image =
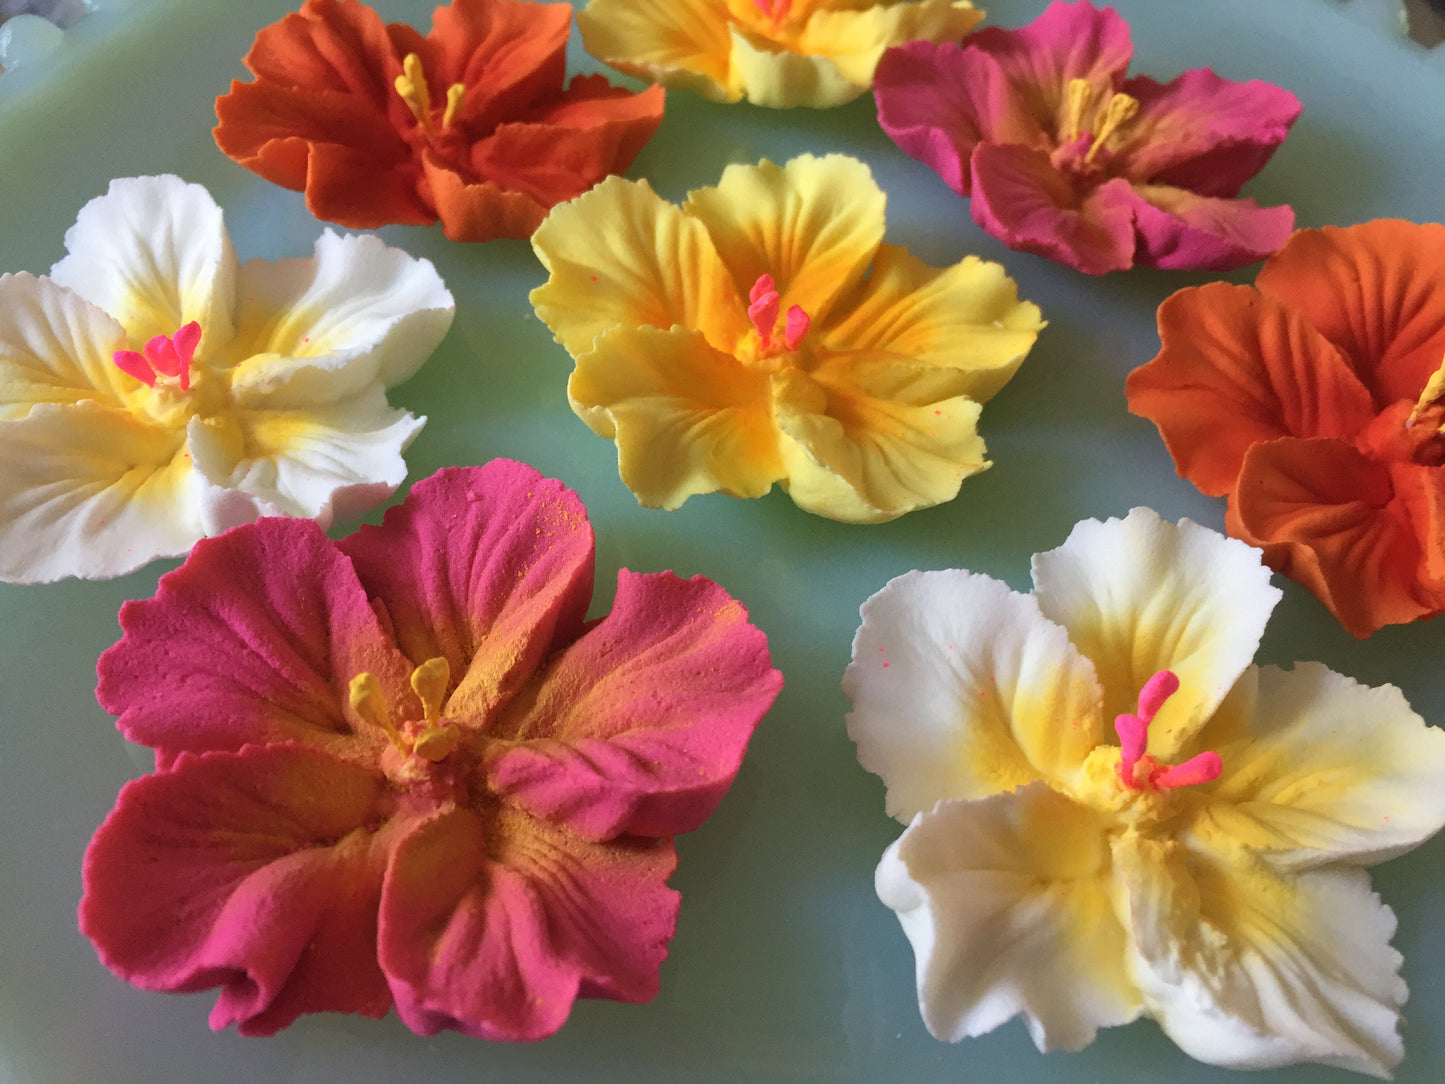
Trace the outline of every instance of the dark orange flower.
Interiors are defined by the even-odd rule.
[[[1158,310],[1162,352],[1130,375],[1126,388],[1131,410],[1157,424],[1180,473],[1207,494],[1228,497],[1226,525],[1231,534],[1263,549],[1267,563],[1314,592],[1354,636],[1445,612],[1445,290],[1445,225],[1380,220],[1353,227],[1300,231],[1265,264],[1253,288],[1219,283],[1178,291]]]
[[[448,238],[473,241],[529,236],[552,206],[581,194],[609,173],[624,171],[661,122],[664,92],[655,87],[638,94],[610,85],[602,76],[577,76],[564,89],[566,48],[571,22],[570,6],[494,0],[457,0],[434,11],[432,32],[425,37],[405,24],[384,24],[375,11],[356,0],[307,0],[301,10],[260,31],[244,62],[257,78],[252,84],[233,81],[230,92],[217,100],[216,144],[230,157],[273,183],[305,192],[308,208],[319,218],[353,228],[441,222]]]

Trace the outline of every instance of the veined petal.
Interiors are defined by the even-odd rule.
[[[765,273],[773,278],[784,310],[797,303],[820,325],[841,294],[862,279],[883,238],[886,197],[863,162],[841,155],[818,157],[803,155],[779,167],[766,159],[756,166],[729,165],[717,186],[693,191],[682,210],[702,221],[735,283],[747,289]]]
[[[364,670],[374,673],[395,701],[407,694],[410,666],[388,640],[350,564],[312,521],[276,517],[197,543],[183,566],[163,576],[153,599],[127,602],[119,614],[124,637],[99,658],[97,698],[127,737],[172,755],[182,750],[237,749],[249,744],[295,741],[329,748],[343,755],[374,751],[386,738],[357,718],[348,708],[348,682]]]
[[[752,104],[772,108],[796,107],[829,108],[855,99],[867,90],[867,85],[850,78],[832,58],[795,51],[732,26],[730,68],[743,92]]]
[[[778,445],[789,495],[803,510],[848,522],[882,522],[919,508],[933,506],[955,498],[963,479],[988,468],[984,445],[977,433],[980,404],[955,392],[963,382],[954,371],[895,361],[888,356],[848,355],[830,360],[807,375],[789,370],[775,378],[775,420],[783,439]]]
[[[556,91],[564,82],[566,66],[565,52],[573,14],[563,6],[527,3],[497,3],[484,0],[454,0],[433,10],[431,31],[424,39],[404,23],[387,27],[399,57],[415,51],[437,89],[457,83],[465,85],[465,97],[453,122],[480,134],[491,130]]]
[[[1162,349],[1154,359],[1132,372],[1125,385],[1131,411],[1156,423],[1181,474],[1212,497],[1233,493],[1246,454],[1254,444],[1284,437],[1335,437],[1350,440],[1372,420],[1374,413],[1369,392],[1343,356],[1294,308],[1245,286],[1212,283],[1176,292],[1159,307],[1158,320]]]
[[[716,101],[736,101],[742,96],[743,84],[731,64],[732,39],[724,0],[590,0],[585,9],[577,12],[576,18],[587,52],[617,70],[671,87],[693,90],[704,98]]]
[[[1288,206],[1262,208],[1252,199],[1205,198],[1180,188],[1157,185],[1136,185],[1134,209],[1138,243],[1136,261],[1139,265],[1168,269],[1207,270],[1229,270],[1263,259],[1285,243],[1294,227],[1294,210]]]
[[[900,247],[881,245],[866,281],[838,308],[845,316],[818,330],[826,347],[840,353],[884,352],[920,365],[951,369],[960,380],[950,394],[965,395],[979,403],[986,402],[1013,376],[1044,325],[1037,306],[1019,300],[1016,286],[1000,265],[971,256],[943,270],[929,267]]]
[[[113,364],[114,352],[127,346],[124,329],[108,314],[46,277],[23,273],[0,275],[0,419],[23,417],[37,403],[70,403],[89,398],[110,407],[123,407],[126,393],[139,383]]]
[[[1126,969],[1126,937],[1110,902],[1110,861],[1102,822],[1091,812],[1037,782],[1008,793],[973,801],[947,801],[915,818],[899,840],[887,850],[874,878],[880,900],[896,911],[915,952],[920,1009],[931,1034],[952,1042],[987,1032],[1021,1014],[1038,1049],[1080,1049],[1092,1041],[1098,1028],[1126,1023],[1140,1014],[1140,997]]]
[[[1209,850],[1241,845],[1284,872],[1335,862],[1367,865],[1403,854],[1445,826],[1445,731],[1426,725],[1394,686],[1366,687],[1317,663],[1302,663],[1291,671],[1261,667],[1255,680],[1241,681],[1200,737],[1221,756],[1224,773],[1206,792],[1207,801],[1187,832]]]
[[[808,16],[792,47],[799,52],[828,58],[844,78],[864,92],[870,87],[880,56],[888,47],[921,40],[932,42],[955,41],[965,37],[985,15],[965,0],[910,0],[910,2],[876,3],[854,9],[815,8]]]
[[[782,675],[770,666],[765,636],[748,622],[747,611],[713,582],[699,577],[684,581],[668,573],[641,576],[622,569],[612,610],[543,670],[526,702],[504,711],[488,734],[499,741],[488,749],[488,787],[550,822],[564,824],[590,839],[609,839],[623,833],[663,838],[695,829],[709,816],[736,776],[751,733],[781,687]]]
[[[1099,709],[1101,694],[1091,663],[1074,649],[1062,627],[1044,618],[1032,596],[1019,594],[989,577],[953,570],[909,573],[894,579],[865,603],[842,688],[854,705],[846,723],[863,767],[881,776],[887,788],[887,813],[905,822],[945,799],[972,799],[1006,791],[1038,779],[1065,780],[1079,772],[1089,751],[1109,737]]]
[[[1381,219],[1350,227],[1299,231],[1262,269],[1255,283],[1262,292],[1295,307],[1323,336],[1339,348],[1381,408],[1399,399],[1415,400],[1445,356],[1445,298],[1436,287],[1445,275],[1445,225],[1434,223],[1420,225],[1397,220]]]
[[[677,861],[671,843],[629,837],[604,844],[591,842],[569,830],[502,807],[486,823],[469,809],[448,811],[422,824],[398,845],[381,900],[380,959],[396,998],[398,1015],[411,1029],[427,1036],[447,1027],[490,1040],[534,1040],[555,1032],[565,1021],[576,997],[602,997],[631,1002],[648,1001],[658,989],[658,971],[675,928],[679,896],[665,884]]]
[[[746,300],[719,256],[704,225],[656,195],[646,181],[632,182],[610,176],[589,192],[554,209],[532,237],[533,249],[551,275],[547,283],[533,291],[530,298],[539,316],[574,358],[591,349],[597,337],[617,326],[668,328],[678,326],[700,330],[717,349],[730,351],[749,330]]]
[[[86,852],[79,924],[109,968],[140,988],[177,992],[222,987],[210,1023],[217,1031],[235,1022],[243,1035],[270,1035],[306,1012],[333,1011],[383,1017],[392,1001],[376,958],[376,915],[389,832],[373,834],[366,826],[379,818],[386,792],[384,777],[314,750],[282,746],[183,758],[173,768],[128,783]]]
[[[445,336],[454,316],[454,300],[429,260],[414,258],[372,236],[338,236],[328,228],[317,241],[312,259],[251,260],[239,270],[239,329],[233,352],[232,391],[238,402],[250,405],[264,399],[268,406],[283,409],[333,403],[379,384],[388,387],[412,376]]]
[[[1397,974],[1402,958],[1388,943],[1396,927],[1395,916],[1372,891],[1363,870],[1329,868],[1283,877],[1245,853],[1192,850],[1130,834],[1120,837],[1113,850],[1118,888],[1132,934],[1134,975],[1144,996],[1146,1011],[1187,1054],[1208,1064],[1257,1069],[1314,1061],[1386,1078],[1404,1053],[1396,1029],[1407,988]]]
[[[593,535],[584,509],[575,494],[524,464],[496,459],[481,468],[442,470],[412,487],[405,502],[388,510],[380,526],[365,526],[336,544],[351,560],[372,601],[386,612],[397,644],[414,665],[443,656],[450,667],[450,690],[442,713],[480,730],[552,652],[579,635],[592,590]]]
[[[123,326],[133,348],[158,335],[172,336],[180,326],[196,320],[204,332],[197,356],[208,359],[222,352],[231,337],[237,261],[219,208],[205,188],[170,175],[113,179],[106,194],[85,204],[64,239],[69,254],[52,268],[51,277],[114,317]]]
[[[1171,525],[1149,509],[1135,508],[1125,519],[1079,522],[1063,545],[1033,557],[1034,592],[1043,615],[1067,629],[1070,642],[1092,661],[1104,692],[1102,717],[1111,722],[1117,715],[1136,712],[1138,694],[1154,673],[1168,669],[1180,679],[1180,689],[1166,700],[1148,729],[1148,751],[1162,762],[1173,763],[1214,711],[1254,655],[1270,613],[1281,596],[1256,550],[1185,519]]]
[[[620,477],[644,506],[674,509],[691,496],[720,490],[744,498],[764,495],[782,475],[767,375],[748,368],[734,357],[714,349],[699,332],[677,328],[667,331],[644,327],[619,327],[603,335],[592,350],[580,356],[567,390],[575,412],[598,434],[616,439]]]
[[[0,580],[17,583],[48,582],[69,576],[103,579],[128,573],[157,557],[182,555],[204,533],[194,510],[193,490],[198,481],[184,447],[183,434],[88,400],[71,403],[40,403],[24,417],[0,420],[0,461],[8,465],[0,474]]]

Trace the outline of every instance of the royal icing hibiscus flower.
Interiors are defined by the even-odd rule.
[[[355,0],[307,0],[301,10],[262,30],[244,61],[257,78],[251,83],[233,82],[230,92],[217,100],[216,142],[224,153],[271,182],[304,193],[314,216],[354,228],[372,228],[392,223],[429,224],[440,220],[447,238],[469,242],[529,235],[552,205],[580,194],[607,174],[625,169],[661,122],[664,92],[654,87],[636,95],[595,75],[575,77],[565,88],[565,53],[571,22],[570,6],[493,0],[456,0],[435,10],[432,32],[425,37],[404,24],[384,24],[375,11]]]
[[[1128,377],[1129,409],[1156,423],[1181,474],[1210,496],[1228,496],[1228,532],[1264,550],[1266,562],[1310,589],[1357,638],[1367,636],[1382,626],[1445,613],[1445,296],[1445,226],[1381,220],[1346,228],[1300,231],[1262,268],[1254,287],[1216,283],[1175,293],[1158,310],[1162,352]]]
[[[936,171],[953,190],[968,198],[974,222],[1004,243],[1094,275],[1138,265],[1172,269],[1228,269],[1258,260],[1281,246],[1294,224],[1290,207],[1265,208],[1237,194],[1280,145],[1302,108],[1292,94],[1264,82],[1235,83],[1199,68],[1162,85],[1147,76],[1124,77],[1133,53],[1128,26],[1114,11],[1081,3],[1054,3],[1035,22],[1015,32],[991,28],[972,34],[964,44],[915,42],[889,51],[878,65],[874,86],[880,125],[904,151]]]
[[[917,39],[944,41],[963,37],[984,15],[963,0],[618,0],[592,0],[577,17],[587,51],[618,70],[671,87],[686,88],[714,101],[735,102],[746,96],[753,104],[772,107],[831,107],[850,101],[869,90],[879,58],[888,47]]]
[[[895,579],[865,604],[844,686],[855,707],[847,722],[863,765],[884,778],[888,812],[909,825],[877,867],[876,891],[898,917],[915,950],[919,1001],[925,1023],[936,1037],[961,1041],[1021,1015],[1040,1050],[1084,1047],[1101,1028],[1148,1015],[1191,1057],[1238,1069],[1317,1061],[1383,1076],[1402,1057],[1398,1008],[1405,999],[1393,914],[1372,891],[1365,866],[1406,852],[1445,825],[1445,732],[1426,726],[1392,685],[1370,689],[1314,663],[1286,670],[1249,664],[1279,593],[1254,549],[1185,520],[1176,526],[1138,508],[1125,519],[1081,522],[1061,548],[1034,557],[1032,596],[968,571],[912,572]]]
[[[597,433],[616,440],[621,478],[646,506],[676,508],[691,495],[716,491],[756,498],[780,482],[804,510],[850,522],[877,522],[954,498],[963,478],[988,466],[976,427],[981,405],[1013,375],[1043,325],[1037,307],[1018,299],[1015,286],[999,266],[970,257],[943,270],[926,266],[900,248],[883,244],[885,198],[864,164],[843,156],[803,157],[778,165],[729,166],[717,187],[696,190],[680,208],[664,201],[645,183],[612,179],[553,211],[531,240],[551,278],[530,295],[538,313],[577,362],[568,387],[573,410]]]
[[[98,696],[127,738],[156,749],[157,772],[127,784],[86,854],[80,923],[108,967],[138,987],[171,992],[221,987],[210,1024],[256,1035],[274,1033],[310,1011],[384,1015],[393,1004],[404,1024],[423,1035],[450,1028],[487,1039],[538,1039],[560,1028],[578,996],[638,1002],[654,996],[680,900],[665,884],[677,861],[670,837],[701,825],[733,781],[752,731],[781,686],[762,635],[740,605],[710,580],[621,571],[610,614],[586,621],[594,574],[592,530],[576,495],[521,463],[495,461],[483,468],[445,470],[418,484],[381,524],[332,543],[310,521],[266,519],[198,544],[183,566],[162,578],[156,597],[122,607],[123,638],[100,658]]]
[[[302,516],[326,524],[358,513],[389,497],[406,474],[402,452],[425,420],[387,405],[386,388],[411,377],[444,336],[453,318],[453,300],[429,261],[411,258],[374,238],[321,235],[312,258],[238,263],[217,206],[204,188],[164,176],[121,179],[83,208],[65,240],[69,253],[46,276],[0,275],[0,458],[9,465],[0,475],[0,578],[10,582],[43,582],[69,576],[104,578],[128,572],[157,557],[183,555],[197,539],[263,515]]]

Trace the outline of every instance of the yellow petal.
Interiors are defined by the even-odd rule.
[[[843,104],[858,97],[868,89],[871,82],[872,68],[862,80],[848,78],[832,58],[796,52],[734,28],[731,35],[731,63],[738,84],[750,102],[760,106],[775,108],[805,107],[826,108]]]
[[[713,101],[736,101],[742,96],[741,82],[731,70],[730,55],[732,49],[725,4],[717,0],[592,0],[576,17],[586,51],[618,70],[671,87],[689,89]]]
[[[127,346],[124,331],[114,319],[76,294],[47,278],[22,273],[0,275],[0,418],[22,418],[36,403],[71,403],[84,399],[97,400],[113,407],[124,407],[126,393],[143,388],[142,384],[113,365],[114,352]]]
[[[876,3],[858,10],[820,10],[809,16],[794,46],[800,52],[829,58],[844,78],[863,89],[870,88],[878,60],[885,49],[914,40],[956,41],[968,33],[983,17],[983,13],[964,0],[913,0],[913,2]]]
[[[746,302],[717,253],[704,225],[657,196],[646,181],[630,182],[613,175],[579,198],[554,208],[531,238],[535,252],[550,273],[549,281],[532,292],[531,299],[540,317],[574,358],[591,349],[596,338],[616,326],[686,327],[701,330],[718,349],[729,351],[749,329]]]

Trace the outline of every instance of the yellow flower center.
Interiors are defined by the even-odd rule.
[[[1087,164],[1092,164],[1105,143],[1136,115],[1139,109],[1138,100],[1122,92],[1104,92],[1107,97],[1097,94],[1095,88],[1086,79],[1074,78],[1066,85],[1066,107],[1065,122],[1062,135],[1064,144],[1074,144],[1087,134],[1093,137],[1082,161]]]
[[[423,720],[406,722],[400,727],[395,725],[380,682],[370,670],[359,673],[349,682],[349,704],[357,716],[380,731],[404,759],[414,756],[434,764],[442,761],[456,749],[462,735],[459,728],[447,724],[441,717],[441,708],[450,678],[449,664],[444,657],[433,657],[414,669],[409,682],[423,708]]]
[[[763,274],[754,283],[749,294],[748,316],[758,333],[763,357],[779,353],[777,336],[781,300],[772,275]],[[799,306],[792,305],[783,320],[782,335],[782,348],[789,353],[795,351],[809,330],[811,317]]]
[[[430,93],[419,56],[410,52],[403,60],[403,74],[396,77],[394,84],[396,91],[408,107],[424,132],[430,136],[438,134],[433,121],[433,110]],[[445,129],[450,127],[464,104],[466,87],[459,82],[448,87],[440,128]]]

